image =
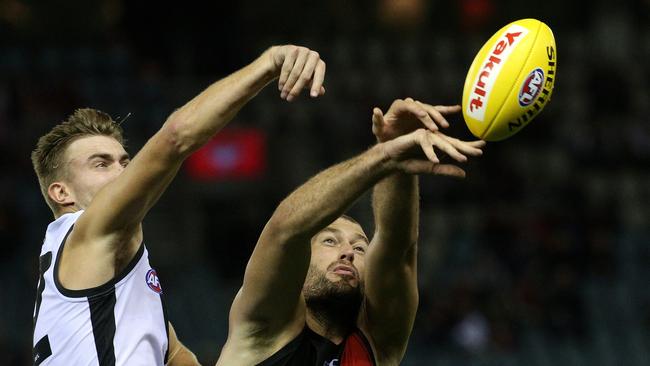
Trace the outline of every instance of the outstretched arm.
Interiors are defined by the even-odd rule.
[[[389,172],[388,158],[379,145],[354,158],[329,168],[313,177],[283,200],[265,226],[247,265],[242,286],[233,303],[230,314],[230,336],[243,341],[253,339],[265,339],[269,342],[277,337],[286,335],[290,338],[300,331],[304,325],[304,302],[300,295],[310,261],[310,243],[311,237],[339,216],[365,191]]]
[[[375,223],[375,233],[366,255],[366,276],[364,301],[358,322],[359,328],[365,331],[372,344],[377,358],[391,360],[397,365],[402,357],[414,322],[418,301],[417,278],[417,251],[419,200],[418,176],[395,173],[382,180],[374,187],[372,200]]]
[[[383,178],[395,172],[455,175],[459,168],[434,161],[434,147],[441,148],[441,140],[425,130],[419,130],[409,134],[375,146],[359,156],[321,172],[295,191],[280,204],[265,227],[256,246],[246,269],[243,285],[231,308],[231,335],[241,338],[257,337],[267,340],[285,334],[299,331],[304,326],[304,301],[300,295],[310,261],[310,238],[336,219],[363,193]],[[441,149],[449,154],[456,154],[457,150],[452,146],[445,146]]]
[[[379,358],[397,364],[403,356],[414,321],[418,302],[417,277],[417,251],[419,208],[418,176],[397,172],[388,176],[375,185],[373,192],[373,209],[375,221],[375,234],[366,256],[366,272],[365,299],[359,321],[359,325],[370,337]],[[377,108],[373,114],[373,131],[381,142],[389,140],[423,124],[436,130],[440,127],[447,127],[448,123],[441,114],[456,111],[455,107],[434,107],[408,99],[395,101],[385,116]],[[465,155],[479,156],[484,142],[459,143],[459,141],[435,132],[446,143],[455,147],[458,151],[450,150],[450,155],[458,161],[466,161]],[[465,172],[458,168],[454,175],[458,177],[464,177]]]
[[[303,47],[289,46],[271,47],[249,65],[213,84],[170,116],[159,131],[149,140],[120,175],[97,194],[78,221],[70,237],[68,248],[84,245],[86,249],[78,252],[88,253],[94,258],[101,257],[103,253],[115,252],[118,245],[129,244],[127,248],[120,247],[120,252],[135,253],[139,244],[140,223],[148,211],[161,195],[176,174],[181,164],[186,157],[205,143],[231,120],[239,110],[267,84],[278,77],[283,97],[289,100],[297,96],[302,88],[309,87],[314,97],[324,93],[323,84],[325,65],[317,53]],[[87,251],[89,245],[93,245],[93,250]]]

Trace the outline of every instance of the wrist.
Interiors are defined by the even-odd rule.
[[[258,66],[262,72],[266,81],[269,82],[278,77],[279,71],[277,66],[276,66],[273,54],[277,46],[272,46],[264,51],[258,58],[254,63],[258,64]]]
[[[395,161],[388,151],[386,142],[382,142],[378,140],[379,142],[370,149],[371,154],[377,159],[378,164],[381,168],[381,170],[386,174],[394,173],[397,169],[397,165]]]

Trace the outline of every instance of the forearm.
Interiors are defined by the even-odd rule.
[[[277,76],[268,50],[250,64],[213,84],[172,114],[165,124],[174,137],[174,143],[181,153],[190,153],[205,143],[231,120],[245,104]]]
[[[404,251],[417,242],[418,234],[419,210],[419,188],[417,175],[410,175],[402,173],[394,173],[377,183],[374,188],[372,198],[377,238],[390,245],[396,250]],[[401,248],[394,248],[397,244]]]
[[[376,184],[373,193],[373,208],[375,219],[376,231],[366,257],[366,272],[364,317],[360,318],[359,328],[366,329],[380,353],[376,356],[386,360],[388,364],[397,364],[404,354],[413,325],[418,303],[417,276],[417,259],[418,191],[418,181],[417,176],[394,173]]]
[[[270,223],[280,226],[283,232],[302,237],[310,237],[344,213],[354,201],[377,182],[392,171],[389,161],[379,144],[356,157],[327,169],[316,175],[286,198],[278,207],[270,221]]]

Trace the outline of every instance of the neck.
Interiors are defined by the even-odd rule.
[[[356,326],[358,311],[358,306],[351,307],[349,303],[342,303],[335,300],[331,301],[325,300],[316,302],[311,301],[307,304],[306,323],[309,328],[316,333],[326,338],[335,344],[339,344],[353,331]]]
[[[60,206],[59,210],[53,214],[56,220],[57,219],[65,214],[69,213],[73,213],[81,210],[84,208],[79,207],[75,204],[72,204],[68,205]]]

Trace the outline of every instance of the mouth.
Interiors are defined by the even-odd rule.
[[[355,278],[357,278],[357,274],[355,269],[352,267],[345,265],[337,265],[337,266],[333,268],[332,272],[339,275],[345,276],[349,276]]]

